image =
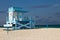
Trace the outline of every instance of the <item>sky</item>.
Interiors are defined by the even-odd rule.
[[[40,25],[47,24],[60,24],[60,0],[0,0],[0,25],[2,25],[6,22],[6,18],[8,14],[8,8],[12,6],[17,7],[22,7],[23,9],[28,11],[28,13],[25,13],[29,16],[32,16],[36,19],[34,19],[36,22],[36,24],[42,24]]]

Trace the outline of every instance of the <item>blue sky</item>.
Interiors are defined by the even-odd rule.
[[[38,24],[46,24],[48,22],[50,24],[60,24],[60,15],[59,17],[60,13],[60,0],[0,0],[0,11],[5,11],[5,14],[4,12],[0,12],[0,25],[5,23],[5,21],[7,13],[8,8],[12,6],[19,7],[21,7],[26,10],[29,11],[28,15],[35,16],[39,16],[39,18],[36,17],[36,20]],[[48,20],[48,21],[47,22],[47,20]]]

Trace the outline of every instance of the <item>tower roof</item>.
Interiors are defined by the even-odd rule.
[[[8,12],[18,12],[25,13],[28,12],[19,7],[10,7],[8,10]]]

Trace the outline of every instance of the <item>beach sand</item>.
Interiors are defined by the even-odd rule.
[[[0,40],[60,40],[60,28],[47,28],[49,29],[45,28],[37,29],[33,29],[21,30],[9,31],[7,35],[7,31],[6,31],[1,28],[0,29]]]

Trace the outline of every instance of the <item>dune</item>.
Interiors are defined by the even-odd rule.
[[[8,31],[8,34],[7,32],[7,31],[6,31],[1,28],[0,29],[0,40],[60,40],[60,28],[47,28],[49,29],[45,28],[37,29],[33,29],[21,30]]]

